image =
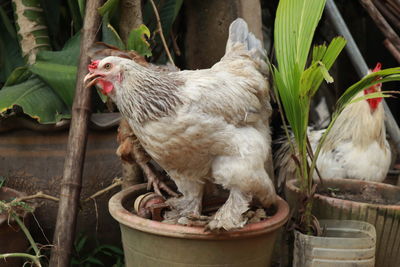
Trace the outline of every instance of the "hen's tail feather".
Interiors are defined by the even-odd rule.
[[[229,28],[229,35],[226,48],[226,54],[232,51],[234,47],[237,43],[243,44],[245,49],[249,51],[254,60],[264,60],[266,57],[266,53],[260,40],[256,38],[254,34],[249,31],[247,23],[241,18],[237,18],[236,20],[232,22]]]
[[[274,165],[278,175],[276,182],[276,186],[279,192],[282,192],[285,184],[286,180],[291,179],[295,177],[296,167],[294,160],[292,158],[293,152],[291,148],[290,143],[294,143],[294,135],[290,132],[290,141],[288,140],[286,135],[281,136],[281,137],[274,141],[274,145],[280,145],[274,156]]]

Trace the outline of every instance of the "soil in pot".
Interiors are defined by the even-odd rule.
[[[344,190],[340,188],[328,187],[320,185],[317,188],[317,193],[326,196],[340,199],[353,201],[365,203],[387,205],[400,205],[400,196],[397,198],[385,198],[382,189],[375,184],[366,184],[356,188],[349,188]]]

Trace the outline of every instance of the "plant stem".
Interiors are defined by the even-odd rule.
[[[34,250],[37,257],[41,256],[40,255],[40,252],[36,244],[36,243],[31,235],[29,231],[24,224],[16,214],[12,212],[11,215],[13,219],[17,222],[19,226],[22,230],[27,238],[30,244]]]
[[[26,258],[30,259],[33,263],[39,267],[41,267],[42,266],[37,256],[31,255],[32,254],[22,253],[6,253],[4,254],[0,254],[0,259],[12,258],[19,257]]]
[[[165,50],[169,60],[173,65],[175,65],[169,50],[163,33],[161,22],[157,8],[153,0],[150,0],[150,2],[153,8],[157,21],[157,25],[160,36]]]

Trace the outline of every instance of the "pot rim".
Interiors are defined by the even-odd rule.
[[[362,202],[351,200],[347,200],[319,194],[315,192],[314,198],[331,202],[337,202],[339,201],[344,203],[351,204],[357,206],[361,206],[382,207],[384,208],[400,210],[400,205],[390,205],[370,203]],[[336,178],[332,178],[328,180],[339,183],[344,182],[366,184],[373,184],[379,187],[386,189],[395,189],[400,190],[397,186],[392,185],[383,183],[366,181],[362,180],[352,179]],[[288,189],[297,193],[300,193],[300,189],[295,184],[297,181],[297,179],[291,179],[285,182]]]
[[[317,236],[305,234],[295,229],[294,228],[294,233],[302,236],[306,236],[309,238],[316,240],[320,240],[327,239],[340,241],[347,240],[356,239],[363,240],[367,243],[372,239],[375,244],[376,238],[376,230],[375,226],[368,222],[357,220],[349,220],[327,219],[319,219],[320,224],[325,224],[327,229],[333,229],[338,230],[345,231],[345,229],[349,229],[347,225],[353,226],[353,229],[355,229],[354,233],[362,232],[368,235],[367,237],[344,237],[328,236],[330,237],[324,236]]]
[[[289,219],[289,206],[282,198],[278,197],[276,214],[266,220],[256,223],[247,224],[244,228],[233,231],[216,233],[204,231],[204,227],[187,226],[163,223],[139,217],[125,209],[122,204],[129,199],[132,194],[137,191],[146,189],[147,184],[139,184],[123,190],[112,196],[109,202],[109,211],[113,218],[121,224],[143,232],[158,235],[178,238],[191,239],[220,240],[246,238],[260,235],[264,235],[279,229]]]

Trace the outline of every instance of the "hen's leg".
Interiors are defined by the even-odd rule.
[[[244,226],[247,220],[241,215],[248,210],[250,202],[252,198],[251,195],[243,193],[237,189],[231,189],[229,197],[225,203],[217,212],[212,220],[208,225],[207,228],[211,230],[220,229],[230,230],[232,229],[239,228]]]
[[[171,198],[167,200],[167,204],[178,211],[178,216],[183,217],[199,217],[201,213],[204,184],[200,182],[186,179],[174,179],[179,191],[184,195],[178,198]]]
[[[267,155],[270,151],[266,141],[262,135],[254,130],[237,130],[234,140],[236,145],[235,150],[231,150],[233,155],[229,156],[220,156],[215,159],[212,164],[212,175],[216,183],[220,184],[225,188],[230,190],[230,195],[227,201],[218,211],[208,226],[211,230],[218,228],[223,228],[227,230],[243,227],[247,220],[242,215],[248,208],[253,197],[257,199],[263,207],[267,207],[274,203],[276,199],[276,194],[273,184],[264,168],[264,163]]]

